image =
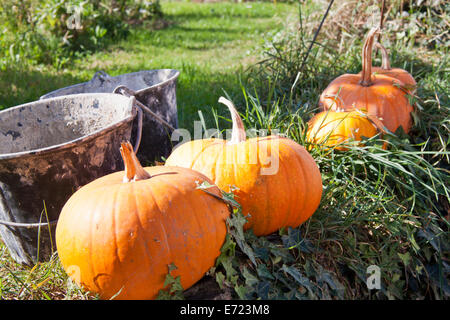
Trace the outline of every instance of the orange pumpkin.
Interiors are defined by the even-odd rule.
[[[327,111],[323,111],[315,115],[308,123],[308,130],[306,134],[306,137],[309,142],[323,145],[327,147],[336,147],[337,150],[346,150],[346,148],[339,145],[346,141],[352,140],[361,141],[362,137],[371,137],[378,133],[375,125],[370,121],[368,117],[358,110],[346,112],[336,112],[329,110]]]
[[[362,54],[362,73],[358,74],[345,74],[340,76],[332,81],[320,96],[319,102],[319,106],[322,110],[326,110],[330,109],[334,111],[350,111],[355,109],[366,110],[369,116],[378,118],[388,130],[394,132],[401,126],[405,132],[409,131],[412,125],[411,118],[411,113],[413,109],[407,97],[407,93],[400,87],[405,86],[403,82],[390,76],[382,74],[372,74],[372,59],[371,55],[375,35],[379,29],[374,27],[369,33],[364,44]]]
[[[154,299],[163,287],[169,264],[173,263],[178,268],[171,273],[174,277],[179,276],[183,288],[187,289],[200,279],[215,263],[226,236],[226,219],[229,215],[229,209],[225,203],[197,188],[196,182],[206,181],[212,185],[211,180],[199,173],[188,169],[159,166],[155,167],[142,168],[129,143],[123,143],[121,150],[126,169],[100,178],[84,186],[72,195],[63,208],[56,228],[56,240],[59,257],[65,270],[78,284],[95,293],[99,293],[101,298],[108,299],[116,295],[116,299]],[[220,190],[215,186],[207,191],[221,196]]]
[[[241,205],[244,215],[250,215],[244,229],[252,228],[255,235],[267,235],[283,227],[297,227],[308,219],[317,208],[320,202],[322,191],[322,183],[320,171],[312,156],[301,146],[292,140],[275,135],[246,139],[246,132],[240,116],[231,102],[222,97],[218,101],[228,106],[232,116],[233,127],[230,141],[219,139],[203,139],[191,141],[183,144],[175,149],[166,161],[166,165],[186,167],[199,171],[207,176],[220,188],[228,192],[233,191],[237,200]],[[234,191],[232,186],[238,187]]]
[[[376,46],[380,49],[382,57],[382,63],[381,67],[372,67],[372,73],[386,75],[399,80],[399,83],[403,83],[405,89],[413,93],[416,91],[417,84],[415,80],[410,73],[403,69],[399,68],[391,68],[390,62],[389,55],[385,47],[380,44],[381,43],[376,43]]]

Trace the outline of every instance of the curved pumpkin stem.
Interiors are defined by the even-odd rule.
[[[381,43],[376,43],[376,47],[380,49],[382,57],[382,63],[381,68],[384,70],[390,70],[391,68],[389,57],[389,55],[385,47],[380,44]]]
[[[228,108],[231,114],[232,120],[232,133],[231,140],[227,143],[230,144],[235,144],[246,141],[246,134],[244,125],[241,118],[238,113],[233,103],[225,98],[224,97],[220,97],[218,101],[220,103],[225,104]]]
[[[377,27],[373,27],[369,32],[364,43],[362,53],[362,77],[360,83],[363,86],[369,86],[373,83],[371,78],[372,60],[372,52],[375,35],[381,30]]]
[[[151,178],[151,175],[142,167],[133,150],[133,147],[129,141],[121,142],[121,146],[120,150],[125,167],[125,175],[123,179],[123,182],[137,181]]]

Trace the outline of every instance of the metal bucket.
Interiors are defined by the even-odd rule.
[[[137,113],[135,99],[117,94],[96,94],[72,95],[42,100],[17,106],[0,112],[0,234],[12,256],[17,262],[28,265],[48,259],[55,247],[54,234],[57,219],[64,204],[77,189],[95,179],[118,170],[124,170],[120,154],[120,143],[125,139],[130,139],[133,121]]]
[[[148,164],[163,157],[167,157],[172,151],[171,135],[174,129],[178,128],[177,108],[176,97],[176,82],[180,71],[172,69],[158,69],[135,72],[112,77],[102,71],[97,72],[90,81],[74,85],[51,92],[41,97],[46,98],[70,94],[83,93],[108,92],[111,93],[119,86],[128,88],[130,92],[134,92],[136,99],[164,120],[171,125],[166,125],[150,114],[144,114],[142,130],[142,139],[137,156],[144,165]],[[137,126],[135,122],[133,136],[135,136]]]

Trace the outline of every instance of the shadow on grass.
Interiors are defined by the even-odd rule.
[[[218,103],[218,98],[227,92],[231,97],[240,93],[239,81],[241,73],[218,73],[189,64],[183,64],[179,70],[180,76],[177,82],[177,99],[179,127],[187,129],[193,132],[194,122],[200,120],[199,110],[202,112],[207,128],[215,128],[216,126],[212,109],[216,109],[219,115],[229,118],[228,111]],[[94,74],[94,70],[86,78],[67,73],[52,73],[47,71],[29,70],[21,70],[17,68],[10,68],[0,74],[0,109],[3,109],[38,100],[43,95],[54,90],[90,80]],[[116,75],[134,72],[148,69],[143,64],[133,68],[128,68],[110,75]],[[168,65],[157,68],[174,68]],[[219,122],[226,125],[225,121]]]
[[[219,19],[223,18],[232,19],[270,18],[274,16],[274,12],[269,6],[263,9],[259,8],[256,10],[250,6],[246,7],[242,6],[237,6],[232,4],[228,5],[221,4],[219,7],[215,8],[213,4],[203,4],[203,8],[200,10],[186,10],[182,12],[170,13],[165,13],[165,18],[171,20],[187,20],[210,19]]]
[[[0,109],[4,109],[10,107],[38,100],[43,95],[51,91],[77,83],[87,81],[84,79],[78,78],[70,74],[64,73],[51,73],[47,71],[43,71],[27,69],[13,68],[8,68],[8,69],[0,73]]]
[[[221,44],[233,41],[239,38],[242,31],[238,28],[234,29],[230,28],[217,28],[187,27],[174,23],[162,30],[156,30],[138,29],[139,34],[136,36],[140,44],[147,44],[151,46],[156,46],[168,49],[177,49],[200,50],[214,49]]]

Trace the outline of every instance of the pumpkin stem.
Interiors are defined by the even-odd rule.
[[[123,179],[123,182],[137,181],[151,178],[151,175],[142,167],[133,150],[133,147],[129,141],[121,142],[121,146],[120,150],[125,167],[125,175]]]
[[[238,113],[233,103],[225,98],[224,97],[220,97],[218,101],[220,103],[225,104],[228,108],[231,114],[233,126],[232,129],[232,133],[231,140],[227,143],[230,144],[235,144],[246,141],[246,134],[244,125],[241,118]]]
[[[362,51],[362,77],[360,83],[363,86],[369,86],[373,83],[371,78],[372,60],[372,52],[374,40],[375,35],[381,30],[377,27],[373,27],[369,32],[364,43]]]
[[[385,47],[380,44],[381,43],[376,43],[376,47],[380,49],[382,57],[382,63],[381,68],[384,70],[390,70],[391,68],[390,64],[389,55]]]

